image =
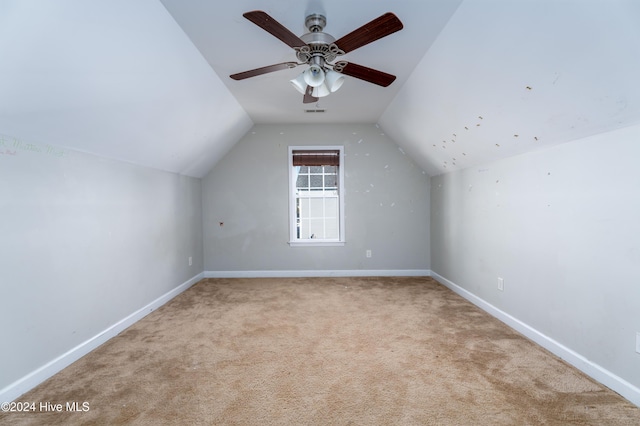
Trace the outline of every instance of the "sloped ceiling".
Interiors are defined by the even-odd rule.
[[[0,5],[0,134],[26,142],[55,145],[164,170],[199,177],[203,176],[253,124],[246,113],[158,0],[105,0],[95,1],[73,0],[3,0]]]
[[[265,122],[377,122],[430,176],[640,123],[640,2],[633,0],[462,0],[319,0],[237,1],[171,0],[2,0],[0,8],[0,134],[30,142],[52,144],[169,171],[199,177],[204,176],[254,123]],[[292,59],[291,49],[242,17],[242,11],[263,9],[297,34],[302,34],[305,14],[320,11],[327,15],[327,31],[338,37],[389,10],[397,14],[406,27],[401,31],[348,54],[348,60],[396,74],[399,78],[386,90],[352,78],[317,106],[328,110],[326,115],[305,116],[299,95],[288,85],[299,69],[238,82],[229,79],[228,74]]]
[[[509,1],[465,0],[380,119],[381,127],[431,175],[443,173],[640,123],[640,2],[633,0],[567,0]]]

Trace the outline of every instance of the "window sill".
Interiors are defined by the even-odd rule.
[[[292,247],[319,247],[340,246],[344,246],[346,242],[342,241],[319,241],[315,242],[307,241],[291,241],[287,243]]]

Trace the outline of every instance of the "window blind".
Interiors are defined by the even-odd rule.
[[[293,150],[292,154],[293,156],[293,166],[339,166],[340,154],[338,150]]]

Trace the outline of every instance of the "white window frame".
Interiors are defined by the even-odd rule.
[[[288,146],[288,153],[289,181],[289,219],[290,229],[289,244],[293,247],[316,246],[344,246],[345,242],[345,225],[344,202],[344,146]],[[296,197],[296,178],[293,163],[293,150],[305,150],[309,151],[316,150],[335,150],[339,151],[338,181],[338,216],[339,238],[335,239],[297,239]]]

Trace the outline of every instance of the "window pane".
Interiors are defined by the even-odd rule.
[[[300,210],[300,227],[299,234],[301,239],[335,239],[339,238],[338,205],[338,198],[310,198],[299,200]]]
[[[309,217],[316,218],[322,218],[324,215],[324,202],[323,198],[308,198]]]
[[[324,227],[324,219],[320,218],[318,219],[311,219],[310,222],[310,238],[317,238],[321,239],[325,238]]]
[[[337,175],[325,175],[325,187],[328,188],[332,189],[337,187]]]
[[[301,200],[298,198],[296,198],[295,203],[296,207],[295,212],[296,234],[297,239],[301,238],[301,222],[300,218],[301,208]]]
[[[338,216],[338,199],[337,197],[335,198],[326,198],[324,199],[325,203],[325,214],[324,212],[325,217],[330,218],[337,218]]]
[[[298,203],[299,208],[298,215],[299,218],[308,219],[310,216],[310,208],[309,203],[310,199],[304,198],[303,199],[299,199],[299,205]]]
[[[335,239],[339,238],[339,232],[338,219],[337,217],[334,219],[327,219],[325,222],[325,237],[323,238],[331,239]]]
[[[310,178],[310,182],[311,188],[316,188],[321,189],[323,186],[323,176],[321,175],[311,175]]]
[[[334,174],[337,173],[337,167],[335,166],[324,166],[324,169],[325,173],[330,173]]]
[[[305,189],[308,188],[309,182],[309,176],[307,175],[299,175],[296,182],[296,187]]]
[[[311,166],[310,168],[310,172],[313,173],[322,173],[322,170],[323,166]]]
[[[300,220],[300,225],[299,232],[298,230],[301,239],[306,239],[310,238],[311,235],[309,225],[309,220]]]
[[[307,166],[300,166],[300,170],[299,173],[303,173],[305,174],[309,172],[309,167]]]

